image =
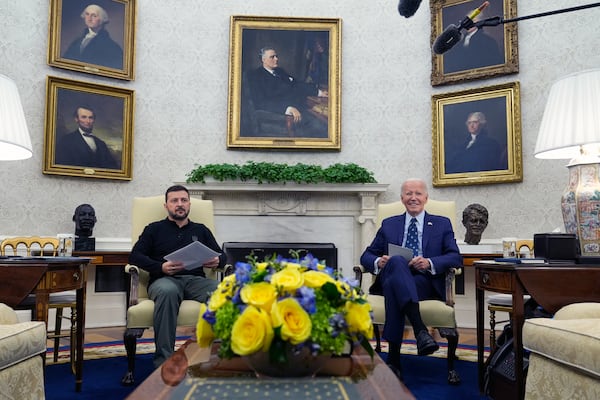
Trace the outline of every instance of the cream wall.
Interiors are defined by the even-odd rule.
[[[406,20],[396,12],[397,1],[322,0],[285,2],[269,0],[217,1],[195,0],[138,0],[135,82],[121,81],[49,67],[46,62],[49,0],[0,0],[0,72],[13,78],[19,87],[33,144],[34,157],[26,161],[0,162],[0,178],[4,185],[0,203],[0,236],[35,233],[48,235],[75,230],[71,217],[77,204],[88,202],[94,206],[99,220],[94,231],[95,237],[127,240],[130,236],[130,205],[132,196],[161,194],[170,183],[181,180],[198,163],[261,161],[319,163],[356,162],[373,171],[379,183],[391,183],[384,201],[397,199],[401,179],[418,175],[431,183],[431,95],[519,80],[521,87],[521,99],[524,178],[522,183],[431,189],[431,197],[456,200],[459,213],[470,202],[479,202],[490,210],[490,222],[483,239],[492,240],[509,235],[525,238],[563,225],[559,210],[559,198],[567,179],[566,161],[535,160],[532,155],[541,116],[551,83],[562,75],[600,65],[600,36],[597,32],[600,8],[519,22],[520,72],[515,75],[436,88],[430,86],[430,19],[428,2],[424,1],[415,16]],[[342,17],[342,151],[338,153],[302,152],[230,151],[226,150],[229,30],[230,15]],[[135,90],[133,181],[127,182],[42,175],[46,76],[50,75]],[[587,3],[581,0],[559,0],[550,2],[518,0],[519,16]],[[219,241],[228,240],[228,233],[216,228]],[[456,237],[463,239],[465,230],[460,225]]]

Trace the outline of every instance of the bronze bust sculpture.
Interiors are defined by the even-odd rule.
[[[468,244],[479,244],[483,232],[486,228],[488,224],[488,219],[489,215],[487,210],[484,206],[474,203],[467,206],[463,211],[462,222],[466,229],[466,232],[464,241]]]
[[[72,220],[75,222],[75,244],[74,249],[81,251],[95,251],[95,238],[92,237],[93,233],[93,229],[97,220],[94,208],[89,204],[82,204],[76,207]]]

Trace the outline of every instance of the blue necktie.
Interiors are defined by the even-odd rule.
[[[406,243],[406,247],[413,250],[413,256],[415,257],[419,255],[419,243],[418,239],[417,220],[413,217],[410,222],[408,229]]]

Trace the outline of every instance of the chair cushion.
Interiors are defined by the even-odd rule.
[[[46,351],[46,332],[45,323],[41,321],[31,321],[13,324],[0,325],[0,369],[3,369]]]
[[[526,349],[542,355],[559,363],[580,369],[600,378],[600,339],[600,319],[595,318],[562,320],[543,318],[531,318],[526,320],[523,329],[523,344]]]
[[[487,297],[487,300],[489,304],[494,305],[511,307],[512,305],[512,295],[510,294],[495,294]],[[531,297],[530,295],[524,295],[523,298],[524,302],[528,301]]]
[[[554,316],[554,319],[566,320],[571,319],[596,318],[600,318],[600,303],[575,303],[563,307],[556,312]]]
[[[144,299],[137,304],[128,308],[127,313],[127,328],[148,328],[153,326],[154,305],[154,301],[148,299]],[[177,326],[195,326],[198,320],[200,309],[200,303],[193,300],[184,300],[180,305],[177,321]]]
[[[419,302],[419,307],[422,319],[425,325],[437,328],[456,328],[455,312],[453,307],[449,306],[442,301],[436,300],[425,300]],[[383,296],[369,295],[368,300],[373,310],[373,322],[376,324],[385,324],[385,305]]]

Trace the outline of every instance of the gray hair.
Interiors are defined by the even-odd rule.
[[[80,16],[83,20],[85,17],[85,12],[90,9],[92,9],[97,12],[101,20],[102,25],[104,25],[108,23],[109,22],[109,18],[107,13],[102,7],[95,4],[89,4],[83,11]]]
[[[479,122],[479,123],[483,125],[487,123],[486,117],[484,113],[477,111],[479,112],[474,112],[469,114],[467,118],[467,122],[471,117],[476,117]]]
[[[428,188],[426,183],[423,179],[419,178],[408,178],[410,179],[406,179],[401,185],[401,194],[402,192],[403,194],[406,183],[411,182],[418,182],[422,184],[425,192],[428,196]]]
[[[276,49],[274,47],[270,46],[264,46],[266,47],[262,47],[259,51],[259,56],[261,60],[261,62],[266,52],[270,50],[276,51]]]

